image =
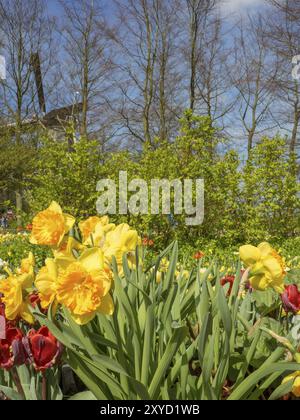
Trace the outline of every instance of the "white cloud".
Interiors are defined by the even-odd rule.
[[[259,6],[263,6],[266,4],[264,0],[223,0],[222,8],[224,13],[235,13],[235,12],[239,13],[243,13],[248,11]]]

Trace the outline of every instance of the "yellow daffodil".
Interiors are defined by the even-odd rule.
[[[190,274],[188,270],[183,270],[181,273],[182,278],[186,280],[189,278]]]
[[[58,248],[53,250],[53,255],[54,253],[55,258],[64,257],[72,257],[74,256],[73,252],[76,251],[81,251],[85,249],[85,246],[83,245],[79,242],[73,237],[71,236],[67,236],[69,237],[65,237],[63,241]]]
[[[92,248],[84,251],[78,259],[57,259],[56,262],[58,275],[56,293],[57,301],[68,309],[76,323],[80,325],[86,324],[92,320],[98,312],[109,315],[113,314],[114,308],[113,301],[109,293],[112,281],[110,272],[104,268],[104,259],[102,251],[98,248]]]
[[[20,268],[18,271],[19,276],[18,277],[19,281],[22,283],[22,287],[26,289],[32,287],[32,284],[34,280],[34,272],[35,260],[34,256],[31,251],[26,259],[22,259]]]
[[[283,379],[282,383],[284,384],[290,381],[293,381],[292,392],[296,397],[300,397],[300,371],[297,371],[292,374],[289,375]]]
[[[35,283],[36,287],[38,291],[42,309],[46,309],[52,304],[56,301],[57,281],[57,267],[54,259],[47,258],[45,264],[45,266],[41,269],[36,278]]]
[[[111,231],[107,233],[103,247],[103,251],[107,262],[111,262],[113,256],[116,258],[118,265],[122,265],[122,260],[124,253],[135,252],[137,246],[141,244],[141,239],[140,239],[136,230],[132,230],[127,224],[121,224]]]
[[[103,246],[105,239],[106,232],[107,233],[115,228],[115,224],[110,224],[108,216],[100,217],[95,216],[89,218],[85,221],[79,223],[79,227],[81,232],[84,245],[89,246]]]
[[[32,232],[30,240],[32,244],[44,245],[54,247],[58,247],[62,242],[65,236],[72,228],[76,220],[72,216],[63,213],[61,208],[58,203],[52,202],[49,208],[37,214],[37,216],[33,219],[32,228]]]
[[[21,260],[21,266],[20,270],[21,274],[32,274],[33,272],[34,267],[35,263],[35,259],[33,254],[34,253],[30,252],[27,258]]]
[[[160,270],[165,273],[167,273],[170,263],[167,258],[163,258],[161,261],[160,266]]]
[[[29,309],[29,304],[27,300],[24,300],[23,293],[22,282],[19,278],[23,276],[11,276],[6,279],[0,281],[0,293],[3,295],[2,300],[5,305],[5,313],[6,317],[9,321],[13,321],[19,317],[23,319],[30,324],[34,324],[34,319]]]
[[[263,291],[270,287],[274,288],[278,293],[282,293],[284,290],[284,279],[286,272],[284,262],[282,258],[268,243],[264,242],[257,247],[250,245],[245,245],[240,248],[240,257],[246,267],[250,269],[249,279],[252,287],[255,289]]]
[[[160,263],[160,265],[159,269],[156,273],[156,283],[159,284],[161,283],[167,272],[170,264],[167,258],[163,258]],[[175,275],[178,277],[180,275],[180,271],[176,271]],[[154,269],[151,271],[154,272]]]

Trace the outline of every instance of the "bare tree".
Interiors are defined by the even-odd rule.
[[[234,70],[232,73],[232,80],[238,95],[238,114],[244,130],[247,136],[247,148],[249,154],[254,144],[254,139],[256,135],[272,128],[271,107],[275,101],[274,92],[274,88],[278,71],[278,64],[277,57],[269,50],[265,33],[264,21],[261,15],[257,14],[256,16],[248,17],[247,23],[241,21],[238,34],[235,40],[235,61]]]
[[[222,19],[217,13],[207,25],[207,28],[201,39],[199,39],[199,46],[202,53],[199,58],[197,66],[197,70],[195,99],[196,111],[203,115],[209,116],[212,124],[216,123],[220,128],[224,129],[228,123],[226,118],[228,113],[233,109],[234,103],[234,99],[231,95],[232,86],[232,82],[228,74],[228,69],[229,63],[228,58],[232,52],[223,39],[227,36],[224,32]]]
[[[45,75],[51,64],[51,47],[53,28],[53,21],[48,17],[46,9],[46,3],[42,0],[0,0],[0,31],[3,42],[3,51],[6,59],[7,67],[7,79],[0,81],[0,115],[8,123],[12,124],[14,130],[11,136],[11,141],[19,145],[29,137],[25,135],[22,130],[23,124],[27,119],[44,111],[38,92],[42,86],[36,86],[36,82],[33,69],[34,65],[33,61],[34,57],[38,57],[39,63],[43,68]],[[21,186],[16,192],[16,205],[18,210],[22,211],[22,190]],[[21,167],[17,175],[21,185],[23,176]]]
[[[268,3],[276,7],[277,10],[282,11],[287,15],[288,15],[290,20],[297,21],[299,25],[300,11],[300,5],[298,1],[299,0],[268,0]]]
[[[175,26],[178,18],[179,4],[176,0],[172,3],[172,7],[166,2],[155,1],[154,6],[154,12],[155,20],[158,32],[158,52],[156,74],[155,78],[156,82],[155,101],[155,107],[159,122],[158,123],[157,134],[161,141],[172,138],[174,129],[177,128],[178,117],[183,110],[182,96],[180,87],[183,81],[182,75],[180,74],[177,53],[178,49],[177,40],[179,38],[180,28]]]
[[[62,69],[63,79],[67,88],[63,90],[69,101],[78,102],[82,103],[82,111],[80,117],[80,135],[87,138],[89,134],[93,134],[101,132],[100,126],[104,123],[103,117],[107,109],[107,96],[109,92],[110,85],[109,80],[112,76],[113,65],[112,63],[110,45],[107,34],[107,26],[104,17],[101,0],[75,0],[70,1],[66,0],[61,1],[64,12],[64,17],[62,31],[64,39],[64,61],[62,64]]]
[[[203,53],[200,46],[200,40],[204,36],[208,23],[210,17],[218,2],[217,0],[185,0],[188,9],[188,13],[190,22],[189,27],[189,38],[188,59],[190,71],[190,86],[189,90],[190,102],[190,108],[193,112],[195,108],[196,96],[197,77],[199,66],[199,62]]]
[[[119,12],[118,26],[119,30],[115,30],[114,42],[119,52],[117,62],[119,70],[116,85],[122,95],[118,106],[118,110],[124,133],[136,141],[138,145],[146,142],[154,145],[154,140],[156,136],[162,140],[171,136],[173,128],[178,122],[180,96],[179,92],[180,88],[176,43],[176,35],[179,29],[175,22],[179,8],[179,1],[168,2],[167,0],[129,0],[125,6],[121,2],[115,1]]]
[[[296,152],[299,140],[298,138],[300,123],[300,80],[292,77],[292,65],[293,57],[299,56],[300,52],[300,5],[298,1],[290,0],[281,0],[280,2],[272,0],[270,3],[275,7],[271,16],[268,22],[269,28],[267,32],[269,46],[278,57],[280,65],[280,70],[277,75],[276,85],[277,101],[277,106],[272,110],[275,119],[280,127],[288,131],[290,140],[289,147],[291,154]]]
[[[1,92],[0,96],[1,110],[1,114],[16,125],[16,133],[20,135],[23,121],[27,118],[39,112],[38,95],[33,69],[33,58],[38,56],[45,76],[51,65],[51,48],[53,29],[53,21],[48,17],[46,9],[46,3],[42,0],[0,0],[0,29],[3,39],[3,50],[6,58],[7,66],[7,80],[0,82]]]

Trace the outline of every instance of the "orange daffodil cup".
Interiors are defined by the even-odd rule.
[[[59,204],[53,201],[49,207],[49,208],[37,214],[33,220],[32,225],[32,231],[31,235],[30,242],[35,245],[43,245],[53,247],[59,247],[65,237],[73,227],[75,223],[75,218],[67,214],[64,214]]]
[[[46,309],[53,303],[62,305],[68,309],[76,323],[83,325],[91,321],[97,313],[101,313],[112,316],[114,309],[113,299],[109,293],[112,285],[112,278],[110,270],[104,266],[104,257],[102,251],[98,248],[85,249],[78,259],[71,256],[67,257],[59,257],[56,259],[48,259],[45,266],[37,276],[35,284],[39,292],[42,308]]]
[[[70,233],[75,226],[75,218],[70,215],[64,213],[58,203],[52,202],[49,208],[37,214],[33,220],[30,242],[35,245],[49,246],[54,257],[46,259],[44,266],[37,273],[34,264],[34,258],[32,254],[21,262],[21,268],[15,273],[8,272],[8,277],[0,282],[0,292],[3,296],[7,320],[22,318],[29,323],[33,323],[34,319],[30,307],[30,296],[33,292],[38,294],[39,304],[42,310],[46,310],[50,308],[55,312],[60,305],[68,310],[76,323],[80,325],[88,324],[98,313],[113,315],[114,305],[111,294],[113,282],[110,264],[115,256],[121,275],[123,254],[127,254],[129,263],[137,246],[142,243],[136,231],[131,229],[127,224],[115,225],[110,223],[108,217],[91,217],[77,224],[83,240],[75,239]]]
[[[240,253],[240,257],[246,268],[250,268],[249,279],[251,287],[257,290],[264,291],[269,288],[273,288],[277,293],[284,293],[284,279],[286,275],[286,267],[282,258],[268,243],[264,242],[257,247],[250,245],[241,246],[239,253]]]
[[[84,221],[79,223],[79,228],[81,232],[84,245],[89,246],[101,246],[105,240],[105,237],[108,232],[115,229],[115,225],[109,223],[109,219],[108,216],[101,217],[93,216]]]

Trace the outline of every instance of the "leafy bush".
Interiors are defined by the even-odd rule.
[[[81,140],[70,148],[67,144],[46,138],[40,142],[35,175],[26,185],[26,194],[28,202],[33,213],[45,207],[53,199],[60,202],[67,211],[81,218],[94,213],[98,196],[96,189],[97,180],[108,178],[113,179],[118,186],[119,171],[128,171],[128,182],[135,178],[142,178],[150,184],[152,179],[165,178],[169,180],[190,178],[191,179],[203,178],[205,182],[205,222],[199,227],[186,227],[184,216],[168,215],[132,215],[112,217],[113,221],[126,222],[138,229],[143,236],[155,238],[156,246],[160,249],[175,239],[194,248],[200,247],[201,243],[211,243],[216,240],[216,248],[225,248],[247,242],[266,240],[278,242],[291,237],[299,236],[299,216],[300,201],[295,158],[286,156],[284,140],[277,137],[273,139],[264,138],[254,147],[247,163],[243,165],[234,151],[224,152],[226,146],[225,141],[220,141],[219,134],[212,126],[208,118],[193,116],[188,110],[181,122],[181,134],[171,143],[167,142],[157,143],[154,148],[147,143],[141,153],[118,152],[102,154],[96,142]]]

